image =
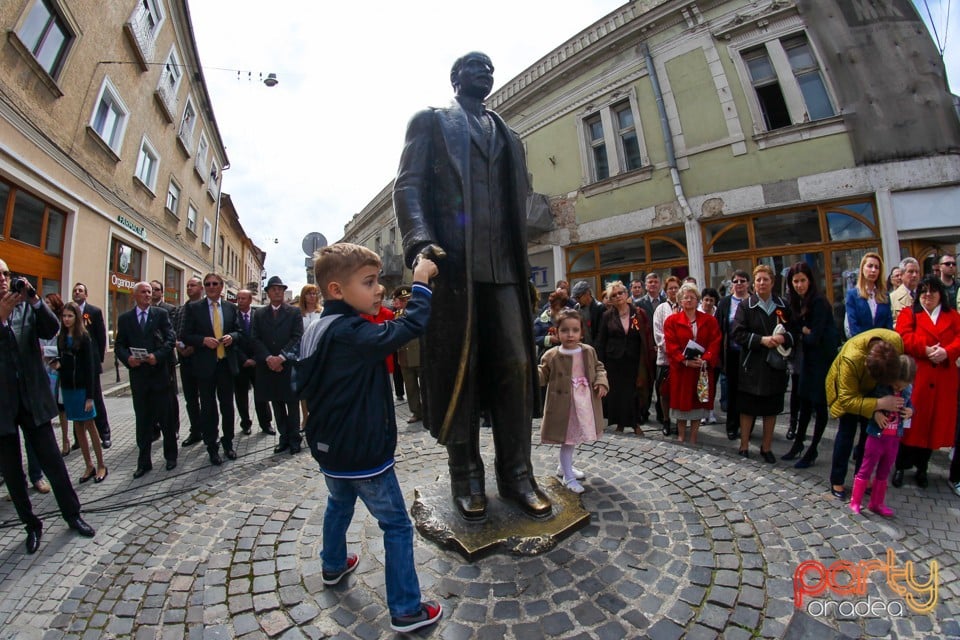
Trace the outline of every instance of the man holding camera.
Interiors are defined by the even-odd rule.
[[[0,260],[0,470],[17,513],[27,530],[26,549],[29,554],[35,553],[39,547],[42,534],[42,523],[33,512],[23,468],[18,428],[36,452],[42,470],[49,480],[62,515],[69,527],[85,537],[92,537],[96,531],[79,516],[81,506],[73,488],[51,425],[51,419],[57,415],[57,408],[43,364],[38,340],[51,338],[57,334],[59,326],[56,316],[41,300],[33,286],[24,278],[13,279],[5,261]]]

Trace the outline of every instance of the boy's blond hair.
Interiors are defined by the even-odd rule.
[[[343,283],[359,269],[368,266],[380,268],[382,263],[378,255],[366,247],[350,243],[336,243],[321,249],[314,254],[314,271],[315,281],[322,295],[326,294],[328,285],[335,281]]]

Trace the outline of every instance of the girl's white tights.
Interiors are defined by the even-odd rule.
[[[565,444],[560,447],[559,459],[564,481],[574,480],[575,478],[573,470],[573,456],[575,449],[575,445],[569,445]]]

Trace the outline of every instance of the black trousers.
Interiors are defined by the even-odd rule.
[[[235,431],[234,424],[235,417],[234,408],[234,387],[233,376],[228,362],[225,358],[218,361],[213,376],[198,379],[197,384],[199,389],[201,434],[205,445],[210,453],[216,452],[218,443],[218,431],[217,426],[218,418],[222,419],[222,443],[224,450],[231,449]]]
[[[179,434],[180,417],[179,402],[176,381],[176,367],[169,368],[170,384],[167,390],[167,412],[166,417],[174,426],[175,432]],[[158,415],[153,424],[153,433],[155,438],[161,436],[163,432],[163,423]]]
[[[392,375],[395,393],[395,394],[398,399],[402,399],[406,389],[403,372],[399,364],[399,361],[396,353],[390,355],[393,363],[393,371]]]
[[[169,388],[140,388],[136,385],[131,385],[135,415],[136,435],[136,441],[138,448],[137,468],[152,469],[152,442],[157,423],[161,431],[164,459],[168,461],[176,461],[178,453],[176,426],[170,418],[169,405]]]
[[[103,396],[101,385],[100,374],[94,375],[94,393],[93,397],[96,413],[94,420],[101,441],[111,440],[111,431],[105,406]]]
[[[475,317],[472,335],[474,348],[470,351],[465,391],[467,397],[462,399],[455,416],[453,428],[456,433],[447,444],[450,472],[454,495],[474,493],[483,487],[483,463],[479,448],[479,416],[482,409],[489,409],[496,458],[495,467],[500,490],[509,489],[523,491],[529,483],[535,483],[530,458],[531,446],[532,409],[531,400],[533,374],[531,360],[524,337],[531,330],[516,287],[521,285],[475,284],[474,310],[484,318],[482,331]]]
[[[25,441],[30,443],[39,461],[41,469],[48,479],[63,517],[68,520],[79,516],[81,505],[72,485],[50,422],[34,425],[33,416],[21,402],[16,418],[16,422],[23,434]],[[4,478],[7,489],[19,518],[29,532],[41,527],[41,522],[33,512],[27,489],[27,483],[22,464],[19,432],[11,435],[0,436],[0,473]]]
[[[199,438],[203,437],[201,431],[199,389],[197,379],[193,371],[188,362],[181,360],[180,369],[181,383],[189,421],[189,436]]]
[[[298,400],[288,401],[271,401],[280,445],[288,444],[295,448],[299,446],[301,442],[300,429],[300,408]]]
[[[740,354],[739,350],[727,349],[725,352],[725,365],[724,372],[727,379],[727,391],[726,396],[727,400],[726,427],[727,434],[739,432],[740,426],[740,411],[737,400],[738,394],[740,363]]]
[[[249,392],[254,387],[256,374],[256,367],[241,367],[239,373],[234,379],[235,391],[235,402],[241,427],[247,429],[253,426],[249,410]],[[271,425],[271,414],[269,402],[254,400],[254,406],[260,430],[267,430]]]

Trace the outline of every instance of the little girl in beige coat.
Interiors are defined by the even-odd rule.
[[[562,477],[564,486],[577,494],[585,490],[579,481],[585,477],[583,472],[573,467],[573,455],[576,445],[596,441],[603,432],[601,400],[606,394],[609,386],[604,366],[591,346],[580,343],[583,331],[581,315],[576,310],[566,309],[559,312],[557,319],[557,331],[561,344],[548,350],[543,356],[538,369],[540,384],[547,387],[544,415],[541,425],[541,443],[561,445],[557,475]]]

